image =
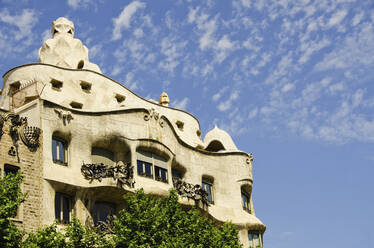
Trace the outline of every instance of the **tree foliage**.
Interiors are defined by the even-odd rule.
[[[11,173],[2,177],[0,175],[0,244],[2,244],[2,247],[8,248],[14,248],[19,247],[22,238],[24,233],[18,229],[11,219],[17,215],[17,210],[19,206],[25,199],[26,195],[22,193],[20,189],[20,185],[23,179],[22,175],[18,173],[14,175]]]
[[[44,227],[33,233],[26,234],[18,229],[11,221],[11,217],[15,215],[18,207],[25,197],[18,188],[23,178],[19,175],[9,175],[0,180],[0,242],[6,247],[41,248],[107,248],[111,247],[124,248],[221,248],[241,248],[236,227],[230,223],[225,223],[219,227],[207,218],[203,217],[200,211],[195,208],[185,211],[178,202],[178,195],[173,189],[167,197],[158,197],[145,194],[142,189],[133,194],[126,194],[124,199],[126,203],[125,209],[121,210],[112,223],[111,234],[105,234],[95,227],[87,227],[83,225],[74,217],[69,225],[65,226],[64,230],[59,231],[56,224]]]
[[[186,212],[182,208],[178,201],[178,196],[175,191],[171,191],[168,197],[156,197],[146,194],[141,190],[133,194],[127,194],[125,198],[127,207],[120,212],[118,218],[114,222],[114,230],[115,234],[113,238],[117,247],[142,248],[156,247],[163,248],[181,247],[196,248],[237,248],[241,247],[238,237],[238,232],[232,224],[226,223],[220,228],[215,225],[207,218],[202,217],[201,213],[197,209],[193,208]]]

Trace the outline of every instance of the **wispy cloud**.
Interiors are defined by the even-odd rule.
[[[36,11],[32,9],[26,9],[22,10],[21,14],[11,15],[8,10],[9,9],[2,9],[0,12],[0,21],[15,26],[19,29],[15,32],[13,32],[15,36],[15,40],[19,40],[26,37],[31,35],[32,34],[32,30],[36,23],[37,23],[38,19]]]
[[[220,102],[217,107],[219,111],[225,111],[229,110],[232,106],[232,103],[236,100],[237,100],[239,96],[239,92],[235,90],[229,95],[229,97],[225,100]]]
[[[87,7],[91,2],[92,4],[92,0],[68,0],[67,3],[68,5],[74,9],[77,9],[81,7],[82,8],[83,6],[83,8]]]
[[[138,9],[147,7],[146,6],[146,4],[142,2],[138,1],[134,1],[128,5],[124,7],[121,13],[118,17],[113,19],[114,28],[113,29],[112,34],[112,38],[113,40],[117,40],[121,38],[122,36],[122,30],[130,28],[131,23],[131,19],[132,17]]]
[[[175,100],[171,102],[171,107],[175,108],[180,109],[186,110],[187,104],[188,106],[189,98],[186,97],[181,100],[175,99]]]

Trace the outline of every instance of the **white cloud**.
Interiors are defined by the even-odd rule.
[[[228,35],[224,35],[218,42],[217,45],[217,49],[224,50],[228,50],[233,49],[234,45],[234,43],[230,41],[230,39],[226,36]]]
[[[229,87],[227,86],[223,88],[218,91],[217,93],[212,96],[212,100],[215,101],[219,100],[223,94],[227,91]]]
[[[189,11],[188,18],[188,22],[191,23],[195,22],[196,18],[196,15],[199,10],[199,7],[194,8],[196,9],[190,8]]]
[[[173,105],[171,106],[178,109],[182,109],[185,110],[189,101],[189,98],[186,97],[181,100],[175,99],[177,100],[172,101],[171,105]]]
[[[139,87],[139,82],[135,80],[134,79],[134,73],[132,72],[128,72],[126,75],[125,83],[130,90],[134,91],[138,89]]]
[[[165,37],[161,42],[161,52],[165,57],[165,59],[160,61],[158,66],[162,69],[167,71],[173,73],[175,68],[180,64],[179,58],[183,55],[183,51],[185,46],[187,45],[187,41],[181,42],[176,42],[174,38],[169,37]]]
[[[142,2],[138,1],[134,1],[128,5],[124,7],[121,13],[118,17],[113,19],[114,27],[112,34],[112,38],[113,40],[117,40],[121,38],[122,37],[122,33],[121,33],[123,29],[128,29],[130,28],[131,20],[132,17],[138,9],[147,7],[146,6],[146,4]]]
[[[85,7],[90,3],[91,3],[92,0],[68,0],[67,2],[69,6],[73,8],[74,9],[78,9],[80,7]]]
[[[368,24],[362,25],[360,29],[352,34],[347,36],[342,44],[337,46],[334,50],[326,55],[323,60],[315,65],[315,70],[324,70],[338,68],[351,68],[370,65],[374,63],[374,56],[372,56],[374,49],[374,31],[373,24]]]
[[[307,62],[310,58],[312,54],[322,49],[331,44],[330,40],[323,38],[322,40],[318,41],[312,41],[301,45],[301,49],[304,53],[303,54],[299,59],[298,62],[302,64]]]
[[[232,107],[233,100],[234,102],[239,96],[239,92],[236,90],[234,90],[230,95],[227,100],[223,101],[219,103],[217,108],[219,109],[217,110],[223,111],[221,112],[226,111]]]
[[[344,85],[341,83],[338,83],[331,85],[329,88],[330,93],[334,94],[343,90],[344,89]]]
[[[15,40],[19,40],[32,34],[32,28],[34,27],[38,20],[37,14],[35,10],[29,9],[23,9],[21,14],[17,15],[10,15],[9,11],[6,9],[2,9],[0,13],[0,21],[1,21],[8,24],[13,25],[18,27],[18,32],[15,32]]]
[[[355,26],[361,22],[361,21],[364,16],[364,12],[359,12],[361,13],[356,14],[352,20],[352,25]]]
[[[282,87],[282,92],[287,92],[293,89],[294,89],[295,86],[293,84],[289,83],[288,83]]]
[[[199,25],[204,32],[199,41],[201,50],[205,50],[205,49],[213,47],[215,41],[213,36],[217,28],[217,19],[211,19],[210,21],[202,23],[203,24]]]
[[[248,117],[250,119],[252,119],[256,117],[258,112],[258,108],[257,107],[255,108],[249,112]]]
[[[144,36],[144,33],[142,29],[140,28],[138,28],[134,30],[134,34],[137,39],[138,39]]]
[[[334,13],[332,17],[330,18],[328,23],[327,26],[330,27],[334,26],[338,24],[344,19],[347,14],[347,10],[343,9],[345,10],[336,11],[338,12]]]
[[[217,43],[217,44],[215,47],[216,51],[217,49],[216,57],[216,61],[219,61],[217,62],[222,63],[222,61],[226,59],[226,58],[230,52],[230,51],[234,50],[235,44],[226,36],[228,35],[224,35]]]
[[[112,76],[116,76],[122,72],[123,68],[121,66],[117,65],[115,65],[111,73]]]
[[[50,29],[47,29],[43,31],[42,34],[42,42],[43,42],[51,38],[52,36],[51,37],[51,33]]]
[[[96,58],[102,58],[103,56],[102,50],[103,46],[102,44],[97,44],[95,45],[91,47],[90,46],[89,52],[89,56],[90,60]]]

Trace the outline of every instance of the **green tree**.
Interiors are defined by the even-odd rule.
[[[151,248],[149,247],[170,248],[184,247],[193,248],[237,248],[242,247],[239,241],[237,229],[230,223],[225,223],[221,227],[217,227],[211,220],[202,216],[199,210],[193,208],[188,211],[184,211],[178,201],[178,195],[173,189],[167,197],[157,197],[145,194],[141,189],[134,194],[128,194],[125,196],[126,208],[121,211],[114,223],[113,229],[114,233],[112,237],[117,247],[140,248]]]
[[[25,199],[26,195],[22,193],[20,189],[20,185],[23,179],[22,175],[18,173],[14,174],[11,173],[3,177],[0,176],[0,244],[2,244],[2,247],[9,248],[15,248],[19,247],[23,236],[24,232],[19,230],[10,218],[17,216],[17,210],[19,206]]]
[[[36,233],[29,233],[27,239],[22,243],[21,247],[24,248],[63,248],[67,247],[65,240],[65,237],[61,232],[57,231],[57,228],[55,224],[41,228],[39,228]]]

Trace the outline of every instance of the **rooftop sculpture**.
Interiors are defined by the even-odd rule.
[[[45,41],[39,51],[39,62],[41,63],[50,64],[62,67],[73,69],[86,69],[95,71],[101,73],[100,68],[96,64],[89,62],[87,46],[86,48],[79,39],[74,38],[74,23],[64,17],[60,17],[55,21],[52,22],[52,29],[51,27],[52,38]]]

